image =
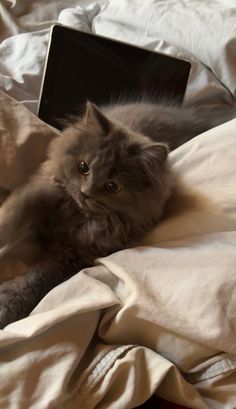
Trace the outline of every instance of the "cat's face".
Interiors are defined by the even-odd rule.
[[[121,219],[142,217],[151,208],[151,213],[163,206],[163,201],[167,197],[169,186],[165,186],[167,170],[165,168],[165,162],[167,155],[166,145],[154,143],[148,138],[134,134],[125,128],[113,123],[96,107],[88,102],[85,118],[80,122],[71,126],[56,140],[51,150],[51,159],[55,178],[63,187],[66,192],[72,197],[79,207],[91,213],[100,213],[109,212],[118,215]]]

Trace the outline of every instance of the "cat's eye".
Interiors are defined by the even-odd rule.
[[[106,184],[106,190],[110,193],[118,193],[120,190],[121,189],[119,184],[113,181],[108,181]]]
[[[88,175],[89,173],[89,166],[85,161],[81,161],[83,162],[79,163],[78,168],[79,172],[83,175]]]

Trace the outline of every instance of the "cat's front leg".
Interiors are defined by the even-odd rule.
[[[19,320],[29,315],[30,313],[45,295],[53,288],[72,275],[79,271],[82,267],[81,262],[77,259],[60,262],[53,260],[40,263],[30,268],[30,269],[25,275],[17,277],[14,279],[3,283],[0,287],[0,327],[1,329],[12,322]]]
[[[27,301],[27,296],[29,296],[29,288],[26,292],[26,283],[24,283],[25,276],[21,276],[9,281],[3,283],[0,287],[0,329],[4,328],[8,324],[26,316],[30,311],[30,306],[33,305],[32,294]]]
[[[9,269],[9,264],[14,260],[18,260],[23,263],[31,264],[42,259],[45,255],[44,243],[40,235],[40,230],[44,229],[44,222],[47,226],[47,221],[55,211],[57,204],[60,199],[60,194],[56,187],[43,179],[35,177],[32,181],[13,192],[0,208],[0,284],[12,278],[19,275],[18,270],[14,271],[14,267]],[[4,289],[5,293],[2,299],[6,297],[6,289]],[[3,289],[0,285],[0,295]],[[12,280],[12,287],[16,286]],[[8,288],[10,284],[4,284]],[[15,291],[11,289],[11,292]]]

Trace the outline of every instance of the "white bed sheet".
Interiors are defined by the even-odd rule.
[[[1,22],[0,37],[3,41],[0,45],[0,88],[18,100],[24,102],[33,112],[37,112],[37,107],[49,35],[49,29],[53,23],[57,22],[82,30],[94,32],[143,46],[147,48],[190,60],[193,66],[186,94],[186,101],[198,103],[234,103],[235,91],[234,74],[235,70],[236,8],[234,2],[201,0],[175,1],[162,1],[120,0],[80,1],[70,0],[66,2],[60,1],[44,1],[7,0],[0,4]]]

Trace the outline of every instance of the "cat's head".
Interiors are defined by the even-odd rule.
[[[144,229],[148,225],[156,222],[160,215],[164,204],[170,192],[170,174],[167,163],[168,149],[166,145],[154,142],[142,135],[134,133],[120,124],[111,120],[94,105],[88,101],[86,113],[82,119],[68,127],[51,145],[49,153],[49,161],[51,174],[55,179],[74,200],[77,204],[91,215],[102,215],[109,214],[128,226],[136,227],[137,231]]]

